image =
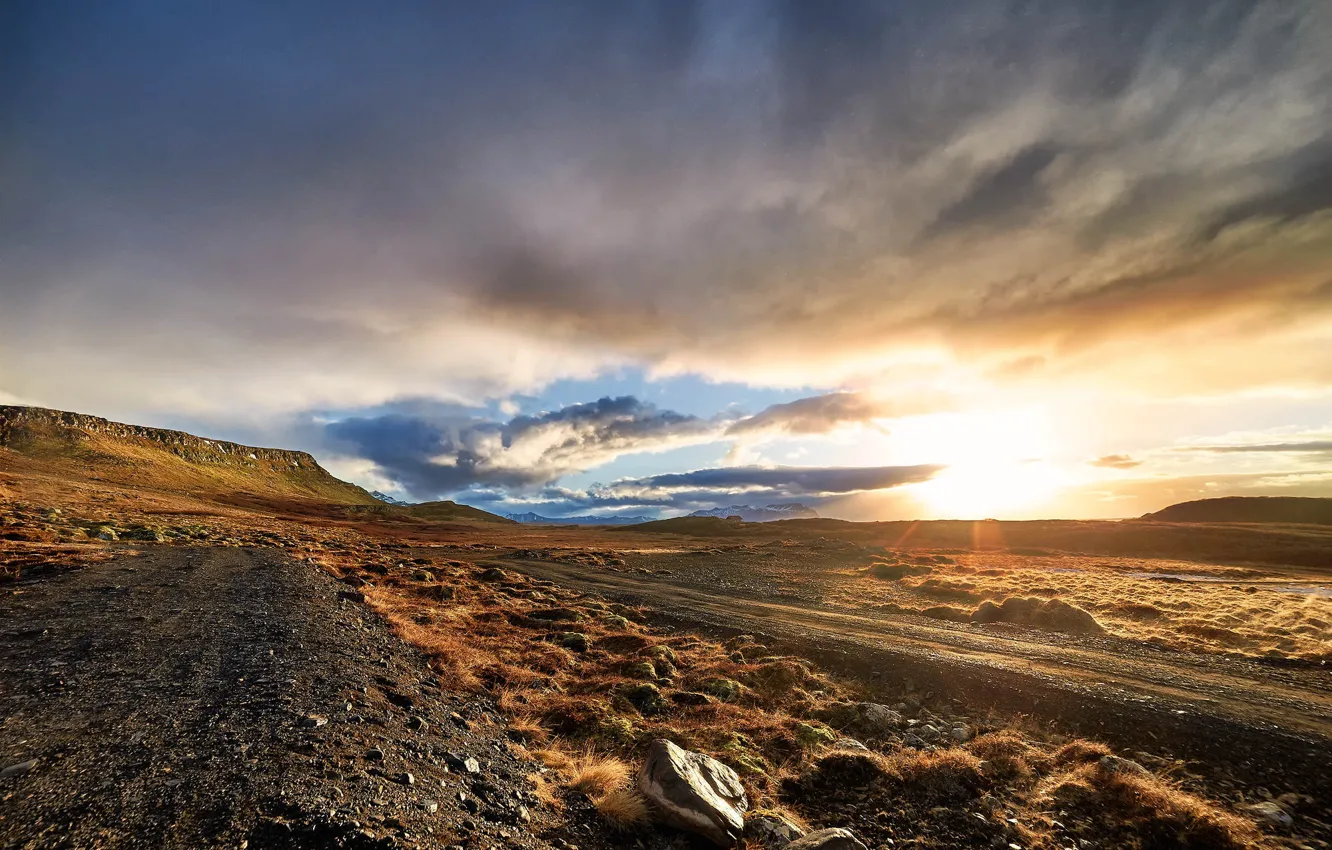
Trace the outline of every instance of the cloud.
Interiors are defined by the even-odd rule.
[[[565,474],[591,468],[628,452],[653,451],[713,439],[719,429],[715,422],[658,408],[628,396],[568,406],[552,412],[517,416],[504,423],[455,412],[410,415],[396,412],[370,417],[348,417],[325,425],[325,433],[333,445],[374,462],[385,474],[419,497],[428,498],[478,485],[523,489],[553,482]]]
[[[798,500],[814,505],[839,497],[874,491],[881,491],[929,480],[943,468],[932,465],[872,467],[736,467],[712,468],[618,480],[608,484],[596,484],[584,490],[551,486],[521,495],[498,489],[476,489],[467,494],[469,501],[557,513],[569,513],[588,510],[633,510],[682,512],[739,503],[768,504]]]
[[[1135,459],[1127,454],[1109,454],[1088,462],[1092,466],[1102,468],[1125,469],[1130,469],[1141,465],[1143,461]]]
[[[610,397],[501,421],[478,415],[475,410],[421,400],[403,400],[382,411],[330,420],[306,435],[382,490],[402,488],[424,499],[465,490],[511,494],[535,492],[569,474],[589,470],[627,454],[662,451],[688,445],[789,434],[817,435],[836,427],[890,412],[892,406],[870,401],[854,393],[833,393],[771,406],[750,417],[701,417],[663,409],[632,396]],[[819,496],[895,486],[933,467],[893,467],[842,469],[786,467],[766,468],[740,466],[616,482],[612,489],[600,491],[600,498],[629,498],[624,504],[673,504],[676,494],[688,490],[730,492],[747,488],[794,496]],[[573,498],[572,490],[559,498]]]
[[[825,496],[888,488],[928,480],[943,468],[936,465],[861,467],[727,467],[657,475],[622,484],[650,490],[682,491],[687,492],[697,490],[739,493],[749,489],[781,492],[789,496]]]
[[[1332,453],[1332,440],[1322,440],[1320,441],[1276,443],[1190,446],[1183,450],[1194,452],[1201,452],[1221,454],[1238,453],[1314,454]]]
[[[24,2],[5,34],[0,241],[7,270],[0,284],[0,392],[95,410],[281,411],[371,405],[413,394],[470,402],[626,365],[784,386],[873,386],[892,396],[891,379],[1014,382],[1004,364],[1032,363],[1020,381],[1123,385],[1151,393],[1332,386],[1325,357],[1332,306],[1332,201],[1326,178],[1332,158],[1332,9],[1326,2],[1122,4],[980,0],[915,9],[875,2],[562,4],[405,2],[369,15],[355,4],[188,4],[167,18],[112,0],[74,19],[50,3]]]
[[[950,401],[938,393],[897,401],[878,398],[859,392],[835,392],[772,405],[754,415],[737,420],[726,431],[728,436],[763,434],[815,435],[828,433],[844,425],[869,423],[877,419],[894,418],[948,409]]]

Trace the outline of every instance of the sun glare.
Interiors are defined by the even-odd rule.
[[[1038,411],[1027,410],[997,413],[959,413],[919,418],[908,427],[897,429],[894,434],[919,460],[948,466],[936,478],[913,487],[915,496],[932,515],[942,518],[977,519],[990,517],[1009,518],[1024,515],[1048,502],[1058,491],[1061,483],[1059,472],[1047,459],[1055,445],[1047,419]]]

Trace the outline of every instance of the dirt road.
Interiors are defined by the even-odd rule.
[[[901,615],[861,615],[845,609],[766,599],[731,588],[700,586],[682,578],[614,571],[571,563],[505,559],[506,564],[529,574],[625,601],[649,605],[669,620],[728,633],[749,633],[864,678],[894,683],[906,677],[971,706],[989,706],[1058,722],[1064,729],[1105,739],[1122,746],[1166,753],[1326,798],[1332,786],[1325,764],[1332,747],[1332,670],[1312,667],[1282,667],[1258,661],[1172,651],[1115,638],[1074,636],[1001,625],[975,626]]]
[[[343,594],[349,589],[314,569],[267,550],[155,548],[152,553],[2,589],[0,614],[0,769],[0,845],[6,848],[175,847],[444,847],[466,839],[470,846],[549,847],[531,836],[545,817],[521,778],[526,768],[509,754],[482,701],[446,693],[420,657],[390,634],[375,615]]]

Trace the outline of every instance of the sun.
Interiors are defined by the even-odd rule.
[[[931,480],[913,486],[914,496],[933,515],[942,518],[971,519],[1022,517],[1050,502],[1063,482],[1056,466],[1046,459],[1056,447],[1047,418],[1035,409],[997,412],[953,413],[919,418],[911,427],[896,430],[894,435],[915,456],[926,462],[945,464],[946,468]]]

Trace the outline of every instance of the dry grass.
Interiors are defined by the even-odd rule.
[[[862,570],[857,581],[829,573],[829,597],[847,606],[885,606],[946,620],[963,621],[987,604],[1014,606],[1014,617],[999,617],[987,608],[990,618],[1047,628],[1079,631],[1076,615],[1064,608],[1051,608],[1045,623],[1036,605],[1067,606],[1087,612],[1110,634],[1194,651],[1223,652],[1318,661],[1332,659],[1332,598],[1326,593],[1327,575],[1300,569],[1217,567],[1177,560],[1001,552],[955,554],[952,564],[915,565],[907,555],[897,564],[877,562]]]
[[[1238,850],[1258,845],[1262,836],[1251,822],[1149,774],[1107,771],[1096,764],[1087,764],[1049,777],[1042,786],[1042,795],[1053,804],[1075,810],[1092,819],[1116,847],[1133,848],[1173,847],[1194,850]]]
[[[646,800],[637,789],[630,787],[621,787],[592,797],[593,806],[602,817],[614,828],[624,830],[640,827],[650,821],[650,814]]]
[[[546,749],[536,753],[536,757],[544,764],[558,772],[564,785],[572,791],[592,797],[603,796],[626,785],[631,775],[631,767],[617,756],[597,753],[589,749],[573,754],[557,749]]]

